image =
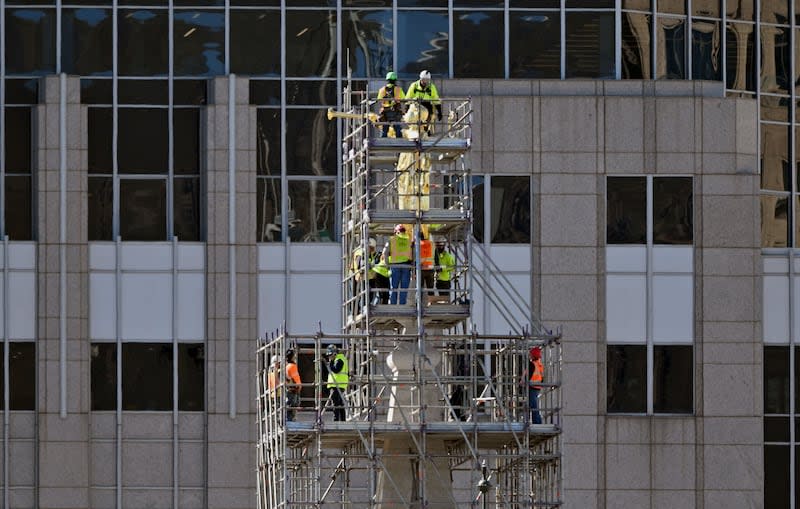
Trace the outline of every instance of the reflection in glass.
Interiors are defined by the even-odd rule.
[[[789,159],[789,126],[761,123],[761,189],[777,191],[789,191],[791,187],[791,177]]]
[[[790,119],[790,110],[791,100],[789,97],[768,95],[765,94],[760,96],[759,101],[761,106],[760,111],[761,120],[787,123]]]
[[[120,75],[129,76],[166,76],[168,72],[168,12],[161,10],[130,10],[120,9],[118,15],[118,71]]]
[[[693,193],[691,177],[655,177],[653,181],[653,244],[670,244],[691,245],[693,241]]]
[[[112,146],[113,122],[113,114],[111,108],[102,108],[92,107],[88,109],[88,170],[89,174],[97,173],[110,174],[113,172]]]
[[[685,62],[686,58],[685,19],[659,16],[657,20],[656,36],[657,38],[656,79],[685,79],[686,75]]]
[[[647,347],[643,345],[607,345],[607,413],[645,413],[647,409]]]
[[[645,244],[647,227],[646,210],[647,193],[646,186],[646,177],[607,177],[607,244]]]
[[[5,175],[5,234],[13,241],[33,240],[33,227],[32,220],[33,216],[31,175]]]
[[[88,241],[104,240],[109,241],[113,240],[113,182],[112,177],[89,177],[88,182]]]
[[[117,163],[119,173],[137,173],[166,174],[168,170],[168,110],[153,108],[118,108],[118,117]]]
[[[12,104],[30,105],[38,103],[38,78],[31,78],[27,79],[5,79],[5,101],[7,105]]]
[[[454,0],[453,5],[456,8],[475,8],[490,7],[501,8],[505,5],[503,0]]]
[[[6,130],[4,143],[5,163],[5,171],[15,173],[30,173],[32,162],[32,107],[5,107],[5,122]]]
[[[477,242],[483,243],[484,239],[484,216],[485,212],[484,203],[484,186],[485,178],[482,176],[472,176],[472,200],[473,204],[472,208],[473,212],[472,231],[474,237]]]
[[[281,211],[281,182],[280,178],[264,178],[258,177],[257,182],[257,242],[282,242]]]
[[[657,12],[661,13],[678,14],[686,14],[685,4],[685,0],[656,0]]]
[[[448,0],[397,0],[397,4],[399,8],[406,7],[415,7],[438,8],[448,8]],[[530,1],[536,1],[534,0],[527,0]]]
[[[205,406],[205,356],[204,345],[199,343],[180,343],[178,347],[178,378],[179,382],[178,393],[178,409],[182,411],[203,411]]]
[[[117,81],[118,101],[121,104],[136,104],[159,105],[165,105],[169,104],[169,90],[168,81],[164,79],[152,80],[137,80],[121,79]]]
[[[122,348],[122,409],[130,411],[162,411],[173,410],[173,391],[164,388],[171,388],[173,383],[172,370],[173,356],[172,345],[168,343],[123,343]]]
[[[343,10],[342,15],[342,49],[344,57],[342,61],[342,75],[346,77],[348,65],[352,70],[352,77],[383,78],[392,67],[393,40],[392,19],[391,10]],[[349,61],[346,60],[349,49]]]
[[[173,121],[174,125],[173,132],[174,139],[173,154],[173,168],[175,174],[199,174],[200,168],[200,110],[193,108],[174,108],[173,113]]]
[[[285,11],[286,38],[285,45],[286,54],[292,57],[286,59],[286,75],[300,77],[327,77],[335,75],[336,51],[336,13],[332,10],[325,11]]]
[[[174,14],[175,23],[174,28],[174,74],[178,76],[184,75],[195,76],[210,76],[224,74],[225,70],[224,26],[225,18],[221,11],[179,11]]]
[[[286,170],[289,175],[336,175],[337,168],[336,143],[337,132],[336,123],[328,120],[324,109],[292,109],[287,111],[286,130]]]
[[[720,0],[692,0],[692,16],[701,16],[715,18],[720,18]]]
[[[790,28],[785,28],[762,25],[760,29],[761,35],[761,92],[789,94],[791,61]]]
[[[62,72],[84,76],[93,75],[112,75],[112,33],[113,29],[111,11],[107,9],[85,8],[87,9],[62,9]]]
[[[281,85],[280,81],[274,80],[250,80],[250,104],[261,106],[267,105],[280,106],[281,102]]]
[[[726,15],[728,19],[732,19],[750,21],[754,21],[755,7],[755,0],[726,0],[724,3],[726,10]]]
[[[559,12],[545,11],[536,12],[526,11],[511,11],[509,15],[509,61],[511,78],[544,79],[556,79],[560,77],[560,16]],[[536,33],[536,38],[530,35]]]
[[[5,71],[7,75],[19,74],[32,75],[42,75],[56,72],[56,15],[54,9],[7,9],[5,15]]]
[[[136,240],[141,241],[166,240],[166,181],[162,179],[139,180],[131,179],[121,179],[119,183],[120,192],[119,209],[119,232],[123,240],[130,241]]]
[[[112,80],[108,79],[81,79],[81,95],[80,100],[82,104],[111,104],[113,100],[112,84]]]
[[[654,413],[689,414],[693,412],[693,351],[692,346],[688,345],[673,346],[655,345],[653,353],[653,407]]]
[[[694,19],[692,21],[692,79],[696,79],[718,81],[721,79],[721,61],[720,57],[721,51],[720,33],[719,29],[720,25],[718,21],[709,21]]]
[[[774,445],[768,444],[764,446],[764,508],[787,508],[791,507],[790,500],[790,447],[787,445]]]
[[[652,7],[651,4],[651,0],[622,0],[622,10],[628,10],[651,11]]]
[[[332,80],[315,80],[311,81],[286,81],[286,101],[288,105],[336,105],[337,97],[336,82]]]
[[[92,411],[111,411],[116,410],[117,379],[116,360],[116,343],[92,343],[91,348],[90,375],[90,398]]]
[[[613,12],[567,12],[566,17],[566,30],[565,34],[566,54],[566,78],[590,78],[613,79],[615,75],[615,25]]]
[[[456,11],[453,15],[453,73],[455,78],[504,78],[504,60],[501,56],[505,53],[503,12],[499,11]]]
[[[621,19],[621,39],[622,49],[621,74],[623,79],[650,79],[651,73],[651,54],[650,15],[624,12]]]
[[[754,25],[741,23],[728,23],[726,31],[726,85],[728,89],[755,91],[756,78],[755,55],[755,36]]]
[[[173,105],[205,105],[207,102],[207,81],[203,80],[191,80],[182,79],[173,81]]]
[[[492,243],[530,243],[530,238],[531,205],[530,200],[530,177],[494,176],[491,179],[491,200],[492,206],[490,214]]]
[[[781,24],[787,25],[790,23],[789,16],[789,5],[790,1],[784,0],[761,0],[761,15],[760,19],[762,23]]]
[[[421,70],[429,70],[433,75],[444,76],[449,76],[449,33],[448,16],[446,11],[423,11],[398,11],[397,18],[398,61],[396,67],[400,78],[412,78],[416,80]]]
[[[338,239],[334,230],[335,218],[335,181],[312,180],[308,181],[290,181],[288,183],[289,210],[288,225],[288,234],[291,242],[333,242]]]
[[[199,177],[179,177],[174,179],[173,184],[173,235],[177,236],[181,241],[198,241],[202,240],[201,236],[200,195],[200,181]]]
[[[230,14],[230,72],[254,76],[280,76],[280,45],[276,43],[276,34],[280,34],[280,10],[255,11],[251,10],[232,10]]]
[[[281,145],[280,141],[281,127],[281,115],[279,109],[257,109],[257,175],[281,176]]]
[[[791,229],[791,225],[788,208],[789,202],[787,197],[771,195],[761,195],[761,236],[762,234],[761,246],[765,248],[784,248],[789,246],[789,238]]]

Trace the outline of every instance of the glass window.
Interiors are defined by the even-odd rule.
[[[266,105],[279,106],[281,103],[281,82],[276,80],[250,80],[250,105]]]
[[[168,170],[168,156],[169,152],[168,133],[168,110],[164,108],[118,108],[119,121],[117,146],[118,152],[117,157],[118,169],[120,173],[149,174],[166,174]]]
[[[789,243],[790,233],[792,227],[789,216],[788,205],[788,197],[784,197],[771,195],[761,195],[761,225],[762,247],[768,247],[783,248],[788,247]]]
[[[88,171],[90,174],[94,173],[111,174],[113,171],[113,149],[112,145],[113,125],[113,112],[111,108],[104,108],[92,107],[88,109]]]
[[[285,11],[286,38],[285,45],[286,54],[293,57],[286,59],[286,75],[295,77],[326,77],[335,75],[336,49],[336,13],[332,10],[321,11],[299,10]]]
[[[342,14],[342,48],[343,54],[341,75],[346,77],[348,65],[352,72],[352,77],[371,78],[383,78],[387,72],[393,68],[393,37],[392,14],[391,10],[345,10]],[[346,58],[349,51],[349,62]]]
[[[5,15],[5,74],[41,75],[54,73],[56,68],[56,17],[54,9],[7,9]]]
[[[334,228],[335,222],[335,186],[333,181],[310,180],[311,181],[289,181],[288,186],[289,209],[288,226],[288,234],[291,242],[335,242],[337,238]]]
[[[179,11],[174,14],[174,74],[178,76],[209,76],[225,74],[225,39],[224,28],[225,20],[224,13],[220,11]]]
[[[447,8],[448,4],[447,0],[397,0],[397,4],[399,8],[406,7],[416,7],[439,8]]]
[[[281,176],[281,113],[279,109],[258,109],[257,114],[257,174],[260,175]]]
[[[764,442],[790,442],[790,421],[789,417],[776,417],[764,416]]]
[[[173,358],[172,345],[167,343],[124,343],[122,347],[122,410],[144,410],[159,411],[172,410],[173,405],[172,376],[172,366]]]
[[[776,191],[789,191],[791,187],[791,166],[789,161],[790,139],[789,125],[782,125],[761,123],[761,188]]]
[[[530,177],[491,176],[491,201],[492,205],[491,214],[492,243],[530,243],[530,227],[531,215],[530,192]]]
[[[756,75],[755,62],[755,34],[754,25],[742,23],[728,23],[726,31],[726,85],[729,89],[755,91],[755,79]]]
[[[207,80],[192,80],[180,79],[173,82],[173,105],[194,105],[198,106],[207,104]]]
[[[282,242],[281,227],[281,182],[280,178],[257,178],[257,242]]]
[[[761,8],[761,22],[766,23],[771,23],[788,25],[790,23],[789,16],[789,1],[783,0],[763,0],[760,2]]]
[[[105,104],[110,105],[113,101],[112,80],[108,79],[81,79],[81,103],[86,104]]]
[[[166,10],[132,10],[120,9],[118,13],[118,73],[123,76],[167,76],[169,58],[168,51],[168,15]]]
[[[116,363],[116,344],[110,343],[94,343],[91,347],[91,379],[90,383],[91,389],[91,411],[111,411],[116,409],[116,388],[117,382]]]
[[[328,105],[335,106],[337,101],[336,81],[330,80],[298,81],[286,81],[286,101],[288,105]]]
[[[691,245],[693,241],[693,194],[691,177],[659,177],[653,179],[653,244],[676,244]]]
[[[62,71],[67,73],[85,76],[94,75],[112,75],[112,35],[113,30],[111,9],[85,8],[83,9],[62,9]]]
[[[396,70],[400,78],[416,80],[420,71],[427,70],[437,76],[449,76],[449,26],[448,15],[446,11],[420,10],[416,11],[397,11],[397,21],[398,59]]]
[[[764,414],[789,414],[790,383],[789,372],[789,351],[787,346],[764,346]]]
[[[651,11],[652,7],[651,4],[651,0],[622,0],[622,9],[628,10]]]
[[[566,8],[615,8],[615,0],[566,0]]]
[[[789,94],[791,61],[790,28],[785,28],[761,25],[761,31],[761,92],[772,93]]]
[[[456,78],[504,78],[504,60],[501,56],[505,53],[504,34],[504,14],[500,11],[455,11],[453,17],[453,47],[454,51],[453,64],[453,73]]]
[[[32,109],[28,107],[6,107],[5,112],[5,124],[6,128],[5,139],[5,171],[13,173],[30,173],[32,160]]]
[[[693,347],[688,345],[675,346],[655,345],[653,355],[653,387],[654,393],[653,398],[654,412],[658,413],[689,414],[693,412]]]
[[[686,68],[685,64],[686,54],[685,19],[659,16],[657,20],[657,36],[659,44],[657,52],[657,60],[656,79],[686,79]]]
[[[200,110],[195,108],[174,108],[173,113],[173,135],[174,139],[173,154],[174,161],[173,166],[175,174],[188,175],[199,175],[200,169]]]
[[[657,10],[659,13],[682,14],[686,14],[685,1],[687,0],[656,0]]]
[[[88,180],[88,241],[104,240],[109,241],[113,240],[113,181],[111,177],[90,177]]]
[[[32,184],[30,175],[9,175],[7,174],[5,178],[5,217],[6,223],[5,234],[9,236],[10,240],[33,240],[33,225]]]
[[[511,78],[544,79],[555,79],[560,78],[560,13],[551,11],[511,11],[509,15],[509,61]],[[532,39],[531,34],[537,34]]]
[[[119,231],[123,240],[151,241],[156,240],[166,240],[166,179],[121,179],[119,185],[120,190],[119,221]]]
[[[203,411],[205,407],[205,361],[204,344],[180,343],[178,347],[178,376],[179,380],[178,393],[178,409],[182,411]]]
[[[139,80],[120,79],[118,82],[118,102],[121,104],[127,104],[134,105],[138,104],[151,105],[167,105],[169,102],[169,86],[168,81],[164,79],[154,80]]]
[[[566,78],[594,78],[613,79],[615,75],[615,25],[613,12],[567,12],[565,37],[566,51]]]
[[[473,204],[472,208],[473,212],[472,232],[477,242],[483,243],[484,239],[484,217],[485,213],[484,200],[484,181],[485,177],[481,176],[472,176],[472,198]]]
[[[173,233],[180,241],[202,241],[201,232],[202,219],[201,214],[201,183],[199,177],[176,177],[173,182]]]
[[[717,81],[721,80],[721,61],[720,56],[721,52],[720,29],[720,25],[719,21],[712,21],[692,19],[692,79],[696,79]]]
[[[622,48],[621,75],[623,79],[649,79],[651,75],[651,54],[650,15],[624,12],[621,19],[621,38]]]
[[[647,413],[647,345],[607,345],[607,413]]]
[[[721,14],[720,7],[720,0],[692,0],[692,15],[697,16],[702,16],[716,18],[720,18]]]
[[[336,175],[337,169],[336,142],[337,136],[336,123],[328,120],[324,109],[293,109],[287,111],[286,160],[287,174],[294,175]]]
[[[11,411],[30,411],[35,410],[36,400],[36,390],[35,363],[36,359],[34,342],[9,342],[9,406]],[[2,396],[4,392],[3,360],[5,348],[4,344],[0,342],[0,410],[4,410],[4,401]]]
[[[607,177],[607,244],[646,244],[647,214],[646,204],[647,198],[645,177]]]
[[[764,445],[764,507],[775,508],[787,508],[791,507],[790,500],[790,447],[787,445]]]
[[[280,10],[232,10],[230,14],[230,71],[247,75],[280,76],[280,45],[276,44],[277,40],[276,34],[280,34]]]
[[[755,7],[755,0],[727,0],[723,3],[725,4],[727,18],[750,21],[754,21]]]
[[[6,104],[18,104],[29,105],[38,103],[38,78],[33,78],[29,79],[5,79],[5,98]]]

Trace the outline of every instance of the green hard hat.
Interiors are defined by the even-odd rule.
[[[396,72],[392,71],[391,71],[387,73],[386,78],[387,81],[395,81],[398,79],[397,74]]]

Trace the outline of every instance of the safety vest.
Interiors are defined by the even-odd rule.
[[[433,243],[429,240],[420,240],[420,262],[422,270],[429,270],[433,268],[434,264]]]
[[[351,266],[351,270],[353,275],[359,276],[362,274],[363,266],[363,248],[357,248],[353,254],[353,260]],[[368,279],[374,279],[374,274],[372,270],[368,270]],[[360,277],[357,277],[357,280],[360,280]],[[371,259],[370,264],[371,266]]]
[[[347,387],[349,379],[348,359],[342,354],[338,352],[333,361],[334,365],[340,359],[343,363],[342,370],[338,373],[334,373],[329,370],[327,381],[327,387],[330,388],[336,387],[344,390]]]
[[[409,236],[404,234],[396,234],[390,238],[390,251],[389,264],[405,263],[410,261],[412,256],[411,243]]]
[[[400,107],[400,101],[404,99],[404,95],[401,87],[391,84],[387,84],[378,91],[378,99],[381,100],[381,108],[392,109],[390,108],[399,109]]]
[[[286,379],[289,392],[299,393],[301,389],[301,380],[300,378],[297,364],[292,362],[288,362],[286,368]]]
[[[424,101],[429,101],[433,104],[438,104],[440,103],[437,89],[433,83],[429,83],[428,87],[424,88],[421,86],[418,80],[411,84],[405,96],[406,99],[418,99]]]
[[[455,256],[451,253],[446,251],[438,252],[438,259],[439,269],[437,275],[437,279],[440,281],[450,281],[452,277],[452,272],[455,268]]]
[[[268,373],[268,383],[269,395],[273,398],[277,397],[278,389],[280,382],[277,376],[278,372],[275,370],[280,368],[278,366],[273,366]]]
[[[376,252],[373,258],[373,263],[371,267],[372,271],[377,274],[387,278],[390,277],[390,269],[386,263],[385,259],[382,259],[381,254]]]
[[[532,361],[533,367],[529,382],[529,385],[535,389],[541,389],[540,383],[543,381],[543,377],[544,371],[543,365],[540,359],[536,359]]]

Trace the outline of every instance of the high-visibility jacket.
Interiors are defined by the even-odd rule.
[[[354,251],[353,256],[353,260],[351,266],[351,272],[355,275],[357,280],[360,280],[365,260],[363,258],[363,249],[359,247]],[[371,268],[372,260],[368,260],[368,279],[374,279],[374,274]]]
[[[275,368],[273,367],[268,374],[268,388],[271,395],[273,395],[278,385]]]
[[[531,362],[533,367],[529,381],[529,386],[535,389],[541,389],[541,385],[539,385],[543,380],[544,370],[543,365],[541,359],[536,359]]]
[[[428,84],[428,86],[423,88],[418,80],[412,83],[405,95],[405,99],[417,99],[423,101],[428,101],[432,104],[440,104],[438,90],[432,82]]]
[[[389,264],[405,263],[409,262],[412,257],[411,241],[408,235],[399,233],[394,235],[390,238]]]
[[[342,353],[338,353],[332,362],[334,364],[341,360],[344,365],[339,373],[335,373],[329,369],[327,381],[327,387],[332,388],[336,387],[344,390],[347,387],[349,379],[349,371],[347,358]]]
[[[380,100],[381,110],[386,109],[392,109],[399,110],[401,106],[401,102],[404,98],[404,94],[402,88],[396,85],[388,84],[380,88],[378,95],[378,99]]]
[[[452,278],[452,273],[455,268],[455,255],[447,251],[437,251],[436,255],[438,259],[437,264],[439,267],[437,275],[437,279],[440,281],[450,281]]]
[[[299,393],[301,389],[301,381],[297,364],[293,362],[288,362],[286,368],[286,378],[289,392]]]
[[[420,240],[420,262],[422,270],[429,270],[433,268],[434,264],[433,243],[429,240]]]
[[[384,258],[381,254],[376,252],[373,258],[373,263],[371,267],[372,272],[387,278],[390,277],[390,270]]]

